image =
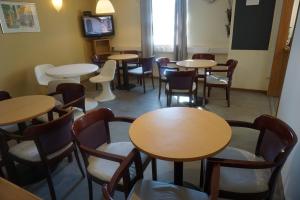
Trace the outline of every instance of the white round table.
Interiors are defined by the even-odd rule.
[[[75,79],[80,81],[80,76],[89,74],[94,72],[98,70],[98,66],[94,64],[86,64],[82,63],[84,64],[71,64],[59,66],[52,68],[51,68],[46,71],[46,74],[53,77],[65,79],[66,78],[70,78]]]
[[[138,55],[134,54],[115,54],[117,55],[112,55],[108,57],[109,60],[113,60],[117,61],[118,80],[118,84],[117,88],[123,90],[123,89],[128,90],[136,86],[132,84],[129,84],[128,76],[128,72],[127,65],[126,61],[139,58],[138,57]],[[121,83],[120,74],[119,61],[122,61],[123,73],[123,79],[124,83],[122,86]]]

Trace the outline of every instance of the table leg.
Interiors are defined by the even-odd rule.
[[[128,70],[126,61],[122,61],[123,73],[123,83],[124,81],[123,85],[121,85],[118,87],[117,88],[121,90],[129,90],[134,87],[136,86],[132,84],[129,84],[128,74]]]
[[[117,78],[118,84],[117,88],[121,88],[121,79],[120,70],[119,61],[116,61],[117,73],[118,74]]]
[[[183,184],[183,162],[174,162],[174,184],[177,185],[182,186]]]

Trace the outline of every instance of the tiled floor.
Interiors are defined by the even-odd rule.
[[[252,92],[238,91],[232,91],[231,97],[232,101],[231,107],[227,109],[225,98],[225,92],[221,89],[213,89],[209,103],[206,107],[207,110],[214,112],[227,119],[252,121],[261,114],[272,114],[271,105],[268,98],[265,94]],[[114,101],[103,103],[99,103],[99,107],[106,107],[111,108],[116,115],[120,115],[133,117],[137,117],[146,112],[154,110],[166,106],[166,99],[164,93],[160,101],[158,99],[158,89],[153,90],[149,84],[147,89],[147,93],[143,95],[142,87],[137,87],[129,91],[124,91],[114,90],[117,97]],[[88,199],[87,179],[81,179],[80,173],[75,162],[70,164],[65,161],[53,174],[54,183],[58,199],[68,199],[72,200],[79,199]],[[257,135],[249,132],[235,129],[231,143],[230,145],[253,151],[256,145]],[[199,170],[200,166],[199,162],[190,162],[184,164],[184,180],[185,180],[197,185],[199,184]],[[158,161],[158,179],[170,182],[173,178],[173,167],[172,162]],[[129,141],[127,131],[128,125],[115,123],[111,127],[112,141]],[[44,199],[50,199],[46,181],[42,181],[38,183],[27,187],[31,191]],[[94,183],[94,199],[101,199],[101,187]],[[88,96],[95,96],[95,87],[89,83],[85,83],[88,89]],[[149,166],[145,174],[145,178],[151,178],[151,169]],[[116,199],[124,199],[122,194],[116,192]],[[172,102],[176,103],[176,99]]]

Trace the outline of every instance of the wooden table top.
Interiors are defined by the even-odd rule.
[[[51,68],[46,71],[46,74],[50,76],[62,78],[79,77],[83,75],[89,74],[94,72],[98,70],[98,66],[94,64],[91,64],[84,63],[80,64],[73,64],[63,65]]]
[[[40,198],[31,193],[16,185],[0,177],[0,199],[3,200],[41,200]]]
[[[186,68],[206,68],[213,67],[217,65],[217,62],[213,60],[196,59],[192,59],[188,60],[179,61],[175,64],[178,66]]]
[[[7,125],[26,121],[37,117],[49,111],[54,108],[55,104],[55,99],[52,97],[44,95],[33,95],[31,96],[26,96],[18,97],[6,100],[0,101],[0,125]]]
[[[115,54],[117,55],[112,55],[108,57],[108,59],[113,60],[121,60],[119,61],[124,60],[129,60],[138,58],[138,55],[134,54]]]
[[[211,112],[206,111],[194,108],[176,107],[171,108],[165,108],[146,113],[135,120],[129,130],[129,135],[132,142],[138,149],[156,158],[173,161],[190,161],[199,160],[214,155],[226,147],[229,143],[231,138],[232,132],[231,128],[225,120],[219,116]]]

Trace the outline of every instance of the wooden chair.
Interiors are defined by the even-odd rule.
[[[139,61],[139,65],[140,67],[134,69],[128,70],[128,74],[130,74],[139,77],[137,78],[141,78],[143,86],[144,93],[146,92],[145,83],[145,78],[148,74],[149,75],[151,76],[153,89],[154,89],[154,84],[153,69],[154,57],[149,57],[147,58],[140,58]]]
[[[203,86],[208,88],[208,97],[210,97],[211,89],[213,87],[225,88],[226,92],[226,94],[227,106],[230,107],[230,93],[232,81],[232,77],[235,69],[238,63],[238,61],[231,59],[227,61],[226,64],[220,64],[227,67],[227,69],[210,69],[208,70],[209,74],[206,78]],[[224,76],[213,74],[213,72],[226,72],[226,76]],[[204,94],[204,97],[206,97],[206,94]]]
[[[133,187],[127,199],[129,200],[136,199],[142,199],[153,200],[166,199],[179,200],[183,199],[198,200],[207,200],[209,199],[213,200],[217,200],[218,195],[219,169],[219,165],[214,165],[213,168],[211,190],[210,198],[205,193],[195,190],[190,189],[180,186],[149,180],[143,180],[142,168],[141,159],[139,152],[134,148],[128,155],[127,157],[119,161],[120,165],[111,179],[112,180],[108,183],[102,188],[104,200],[113,200],[113,195],[119,181],[123,178],[123,180],[130,175],[128,173],[130,167],[133,163],[136,167],[136,172],[138,180]]]
[[[73,126],[73,131],[84,161],[88,180],[89,192],[89,200],[93,199],[92,180],[99,184],[108,183],[118,168],[119,164],[130,152],[134,147],[131,142],[111,142],[109,123],[114,122],[123,122],[132,123],[134,119],[126,117],[116,117],[111,110],[105,108],[101,108],[89,112],[80,118],[76,120]],[[118,185],[118,190],[124,191],[126,197],[127,196],[133,183],[137,180],[132,170],[128,174]],[[151,158],[142,153],[143,166],[143,170],[145,169],[151,160]],[[156,167],[155,163],[152,163],[152,170],[154,171],[153,178],[156,179]]]
[[[167,104],[168,107],[171,106],[172,97],[173,95],[178,96],[188,96],[190,104],[192,103],[193,95],[195,100],[196,98],[196,93],[197,95],[196,89],[196,85],[195,81],[196,71],[194,70],[192,71],[168,71],[166,72],[167,82],[166,86]]]
[[[167,71],[179,71],[179,68],[168,66],[168,64],[174,64],[177,62],[175,61],[170,61],[170,59],[166,57],[159,57],[161,58],[157,58],[156,61],[158,67],[159,77],[159,94],[158,96],[160,100],[161,92],[161,87],[162,83],[167,83],[167,79],[166,74]]]
[[[209,60],[215,60],[215,55],[206,53],[197,53],[192,55],[192,59],[196,59]],[[204,78],[205,72],[203,69],[198,69],[198,70],[197,78]]]
[[[74,111],[74,118],[75,120],[80,117],[86,113],[85,102],[85,87],[81,84],[72,82],[72,80],[68,80],[71,82],[66,82],[64,83],[65,80],[55,80],[57,81],[50,82],[49,85],[49,90],[51,91],[55,90],[55,92],[50,93],[47,95],[53,96],[56,100],[56,107],[60,108],[61,109],[73,109]],[[39,121],[46,122],[54,120],[52,119],[56,119],[59,117],[57,112],[49,112],[49,113],[41,116],[37,118]]]
[[[64,111],[55,111],[59,113],[60,118],[47,123],[31,126],[24,131],[23,136],[19,136],[11,134],[1,134],[2,138],[1,141],[5,142],[6,138],[13,139],[20,141],[17,145],[11,147],[10,148],[6,142],[6,145],[2,145],[2,151],[5,156],[6,163],[10,163],[15,162],[34,167],[34,166],[43,168],[45,171],[48,184],[51,196],[52,199],[56,199],[56,196],[51,176],[51,168],[56,165],[66,157],[70,157],[74,151],[77,162],[79,168],[81,172],[83,177],[85,176],[79,160],[78,154],[72,134],[73,112],[71,111],[68,112]],[[15,168],[10,168],[11,171]],[[18,174],[17,172],[12,174]]]
[[[259,131],[258,141],[256,147],[255,154],[238,148],[228,147],[220,153],[212,158],[208,158],[206,174],[211,173],[211,166],[214,164],[220,164],[221,168],[220,174],[220,197],[235,199],[272,199],[272,194],[273,194],[277,178],[280,173],[281,169],[293,148],[297,142],[297,138],[295,132],[285,123],[279,119],[267,115],[263,115],[255,119],[253,123],[238,121],[227,121],[233,127],[240,127]]]
[[[129,60],[126,61],[128,70],[133,69],[139,67],[139,58],[135,59]],[[140,56],[140,52],[136,50],[125,50],[120,53],[125,54],[135,54],[139,56]]]
[[[104,64],[108,59],[108,57],[112,54],[100,54],[98,55],[93,55],[91,59],[92,63],[98,65],[100,70]]]

